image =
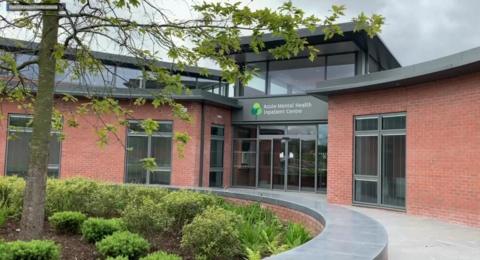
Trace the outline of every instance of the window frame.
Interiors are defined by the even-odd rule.
[[[353,136],[352,145],[353,149],[352,152],[353,156],[352,165],[352,205],[360,205],[383,208],[388,208],[403,211],[406,209],[407,201],[405,200],[405,206],[399,206],[389,205],[383,203],[383,180],[384,166],[383,159],[384,155],[383,142],[383,136],[405,136],[405,153],[407,153],[407,112],[397,112],[393,113],[388,113],[353,116]],[[361,136],[377,136],[377,175],[366,175],[356,174],[356,137]],[[358,201],[356,199],[356,181],[362,181],[375,182],[377,185],[376,189],[377,195],[377,202],[373,203]],[[401,129],[395,129],[383,130],[383,119],[391,117],[405,117],[405,128]],[[356,124],[357,120],[366,119],[373,119],[373,118],[377,119],[377,130],[356,130]],[[405,167],[405,184],[407,181],[407,168]],[[408,158],[405,156],[405,166]],[[405,187],[405,198],[407,191]]]
[[[131,184],[154,185],[170,185],[171,183],[173,159],[173,150],[174,142],[173,144],[174,126],[174,122],[171,120],[157,120],[153,119],[160,124],[169,124],[171,127],[171,132],[155,132],[149,135],[144,132],[131,131],[128,125],[125,127],[126,135],[126,139],[124,173],[124,183],[129,183],[128,180],[128,153],[129,143],[128,141],[129,137],[143,137],[147,138],[147,157],[152,157],[152,148],[151,150],[152,142],[152,137],[159,137],[170,138],[171,143],[170,158],[170,166],[159,166],[155,169],[151,171],[145,169],[146,173],[145,183],[133,183]],[[169,179],[168,184],[150,184],[150,178],[151,172],[169,172]],[[128,124],[132,123],[139,123],[144,119],[131,119],[133,120],[128,120]]]
[[[225,148],[225,127],[224,125],[212,124],[210,128],[210,133],[212,133],[213,128],[217,128],[222,129],[223,134],[222,136],[218,135],[210,135],[210,156],[209,175],[209,187],[223,187],[224,183],[223,180],[224,176],[224,172]],[[223,151],[221,151],[222,153],[222,166],[220,167],[213,167],[211,166],[212,160],[212,141],[221,141],[222,143],[222,147]],[[213,186],[210,182],[210,174],[213,172],[217,174],[221,173],[221,181],[220,186]]]
[[[32,127],[18,127],[15,129],[10,127],[11,117],[34,119],[32,114],[30,114],[8,113],[7,118],[7,138],[5,146],[4,169],[4,176],[8,176],[8,164],[9,142],[8,137],[10,134],[10,132],[27,132],[32,133],[33,131]],[[58,164],[47,164],[47,171],[52,170],[57,170],[57,174],[56,178],[61,178],[62,146],[63,142],[59,140],[59,153]],[[51,129],[50,135],[54,134],[61,135],[62,131]],[[63,116],[62,118],[62,126],[63,124]],[[28,176],[23,176],[26,177]]]

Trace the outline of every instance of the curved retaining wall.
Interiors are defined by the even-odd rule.
[[[362,214],[340,206],[337,206],[326,203],[324,195],[303,193],[279,192],[265,190],[243,189],[221,189],[193,188],[191,189],[202,192],[211,192],[224,197],[239,200],[253,201],[285,208],[306,214],[317,221],[323,226],[323,230],[309,242],[280,254],[269,257],[268,259],[278,260],[285,259],[326,259],[345,260],[349,259],[354,260],[388,260],[388,237],[386,231],[382,225],[375,220]]]

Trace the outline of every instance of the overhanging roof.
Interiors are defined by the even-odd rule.
[[[413,65],[379,72],[342,79],[326,81],[321,83],[317,89],[308,91],[308,93],[318,97],[324,99],[329,95],[362,91],[412,85],[461,75],[480,71],[480,47],[472,49],[448,56],[433,60]]]

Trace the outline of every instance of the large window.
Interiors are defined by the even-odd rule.
[[[256,149],[257,141],[257,126],[240,126],[235,128],[234,134],[233,149],[233,173],[232,184],[235,186],[247,186],[254,187],[256,184],[256,161],[257,147]]]
[[[267,66],[267,62],[258,62],[254,63],[249,63],[245,65],[246,69],[254,71],[254,77],[248,82],[246,86],[243,86],[240,90],[242,96],[250,97],[257,96],[261,96],[266,94],[266,88]]]
[[[32,129],[31,125],[32,121],[32,116],[28,115],[18,115],[10,114],[8,120],[8,135],[6,173],[8,175],[15,175],[23,177],[27,176],[30,151],[30,143],[32,135]],[[59,177],[59,171],[61,148],[60,150],[61,145],[58,131],[52,131],[51,134],[49,149],[48,166],[48,177]]]
[[[172,122],[159,122],[159,127],[152,135],[148,135],[141,126],[140,122],[136,121],[130,121],[128,129],[127,148],[126,183],[154,184],[170,184],[172,152]],[[145,170],[143,160],[147,158],[152,158],[155,160],[157,167],[152,170]]]
[[[209,184],[210,187],[223,187],[223,170],[224,148],[224,126],[211,126],[211,136],[210,157],[210,161]]]
[[[405,208],[405,189],[406,181],[405,177],[406,145],[406,118],[405,114],[384,114],[386,115],[364,116],[355,118],[355,151],[354,184],[354,201],[358,203],[365,203],[382,205],[392,207]]]
[[[326,80],[330,80],[355,76],[355,63],[356,55],[353,53],[344,54],[327,56],[327,69]]]

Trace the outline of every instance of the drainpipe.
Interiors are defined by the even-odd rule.
[[[205,122],[204,109],[205,111],[204,104],[202,101],[201,106],[201,123],[200,142],[200,168],[199,183],[199,187],[202,187],[203,185],[203,176],[204,168],[203,170],[204,164],[204,148]]]

